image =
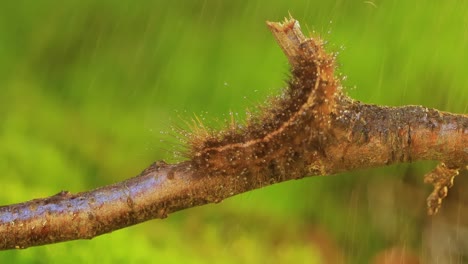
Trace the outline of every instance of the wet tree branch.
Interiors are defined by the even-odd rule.
[[[22,203],[0,207],[0,249],[16,249],[78,239],[89,239],[108,232],[157,218],[164,218],[173,212],[209,203],[216,203],[234,195],[280,182],[307,176],[334,174],[359,169],[422,160],[436,160],[442,162],[434,170],[426,175],[425,181],[434,185],[434,190],[428,199],[428,209],[430,214],[436,213],[441,203],[459,170],[465,169],[468,164],[468,116],[463,114],[453,114],[418,106],[390,107],[363,104],[337,92],[333,99],[333,107],[318,113],[326,116],[327,127],[309,128],[311,134],[320,134],[313,142],[305,145],[303,153],[306,157],[300,174],[276,173],[262,173],[252,181],[236,175],[222,175],[199,169],[191,160],[175,164],[167,164],[161,161],[153,164],[137,176],[122,182],[85,192],[74,194],[63,191],[51,197],[33,200]],[[293,69],[298,65],[307,64],[310,57],[304,57],[305,53],[318,57],[313,59],[319,60],[323,54],[317,52],[318,42],[304,37],[296,20],[291,19],[281,23],[268,23],[270,29],[288,58]],[[322,107],[313,111],[321,111]]]

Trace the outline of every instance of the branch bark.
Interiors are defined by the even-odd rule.
[[[429,214],[436,213],[456,174],[468,165],[468,115],[454,114],[418,106],[390,107],[370,105],[355,101],[338,91],[327,95],[327,86],[339,85],[325,76],[321,81],[328,85],[315,85],[313,105],[320,105],[313,111],[324,117],[316,118],[315,127],[303,126],[302,131],[315,140],[300,141],[302,161],[293,163],[300,168],[300,173],[279,173],[274,160],[262,165],[267,169],[255,176],[255,180],[244,177],[237,173],[219,173],[201,168],[196,158],[176,164],[167,164],[161,161],[154,163],[139,175],[125,181],[86,192],[74,194],[64,191],[50,197],[0,207],[0,249],[16,249],[78,239],[90,239],[99,235],[156,218],[164,218],[173,212],[209,203],[217,203],[231,196],[276,183],[308,176],[334,174],[352,170],[420,160],[436,160],[442,162],[437,168],[426,176],[425,182],[434,184],[434,190],[428,199]],[[308,39],[303,36],[297,21],[291,19],[281,23],[267,23],[270,29],[288,58],[293,70],[302,67],[314,67],[317,75],[322,71],[329,71],[325,75],[334,73],[331,68],[317,66],[319,61],[328,55],[321,52],[321,42],[317,39]],[[276,130],[282,132],[289,131],[282,127]],[[265,135],[263,141],[269,140],[269,135]]]

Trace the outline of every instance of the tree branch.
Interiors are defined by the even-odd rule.
[[[160,161],[153,164],[138,176],[125,181],[86,192],[75,194],[63,191],[51,197],[0,207],[0,249],[22,248],[77,239],[89,239],[105,233],[156,218],[164,218],[173,212],[209,203],[216,203],[231,196],[276,183],[306,176],[327,175],[358,169],[422,160],[437,160],[442,163],[433,171],[426,175],[426,182],[434,184],[434,192],[428,197],[428,209],[430,214],[435,214],[459,170],[468,166],[468,115],[453,114],[418,106],[388,107],[364,104],[349,98],[342,93],[338,81],[333,78],[333,57],[323,51],[321,40],[304,38],[297,21],[291,19],[281,23],[267,23],[290,62],[293,75],[286,99],[279,102],[287,105],[286,114],[271,108],[266,116],[276,118],[281,121],[264,124],[265,133],[253,136],[242,141],[231,135],[223,134],[220,144],[207,140],[199,149],[195,149],[193,159],[172,165]],[[246,151],[259,160],[239,163],[239,151]],[[271,120],[259,118],[262,122]]]

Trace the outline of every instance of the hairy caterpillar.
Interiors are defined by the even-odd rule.
[[[328,129],[337,96],[341,93],[341,87],[338,80],[334,76],[334,55],[327,54],[324,50],[322,41],[318,38],[305,38],[301,32],[298,22],[292,18],[281,24],[267,22],[278,42],[291,41],[299,44],[297,49],[287,51],[291,66],[291,77],[286,88],[281,96],[270,99],[270,105],[262,107],[257,115],[248,119],[242,129],[233,122],[231,126],[221,132],[210,132],[201,127],[190,139],[190,148],[191,166],[203,176],[218,176],[225,175],[241,177],[244,181],[256,184],[267,178],[267,182],[275,182],[284,178],[287,172],[289,178],[301,178],[312,170],[316,170],[317,166],[313,164],[320,152],[322,141],[328,139],[323,136],[323,132]]]

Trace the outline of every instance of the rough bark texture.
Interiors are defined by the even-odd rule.
[[[352,100],[333,87],[325,85],[315,85],[314,102],[309,105],[316,115],[322,115],[312,123],[315,127],[303,126],[302,137],[306,137],[309,132],[311,140],[294,137],[293,143],[302,146],[303,161],[294,166],[303,166],[295,173],[279,172],[273,161],[265,165],[270,170],[260,170],[253,181],[238,173],[227,174],[203,169],[199,163],[192,160],[172,165],[157,161],[136,177],[91,191],[75,194],[64,191],[48,198],[38,199],[19,204],[0,207],[0,249],[22,248],[77,239],[87,239],[122,228],[156,218],[165,218],[169,213],[200,205],[221,201],[228,197],[275,183],[307,176],[326,175],[357,169],[421,160],[437,160],[442,163],[425,177],[426,182],[434,184],[434,191],[428,198],[429,214],[436,213],[453,182],[454,176],[468,164],[468,115],[453,114],[418,106],[388,107],[364,104]],[[332,71],[317,64],[323,54],[317,51],[321,43],[303,37],[298,22],[292,19],[282,23],[267,23],[288,58],[293,70],[297,67],[304,67],[312,56],[314,60],[311,67],[318,67],[311,72]],[[258,142],[270,140],[271,134],[251,141]],[[326,91],[333,88],[335,89],[331,102]],[[323,77],[321,81],[327,84],[339,85]],[[287,128],[279,127],[276,131],[285,132]],[[292,117],[285,122],[293,122]],[[219,146],[215,149],[231,147]]]

